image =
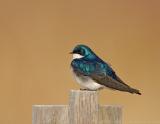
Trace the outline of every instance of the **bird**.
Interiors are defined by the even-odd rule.
[[[104,61],[99,57],[96,54],[93,50],[86,45],[82,44],[77,44],[79,45],[76,45],[70,54],[72,54],[73,58],[71,62],[71,69],[73,73],[75,79],[78,84],[82,87],[81,90],[85,90],[94,91],[100,90],[105,88],[109,88],[109,89],[121,91],[130,93],[132,94],[136,94],[141,95],[141,94],[139,90],[131,87],[123,81],[121,79],[112,68],[109,63],[108,63]]]

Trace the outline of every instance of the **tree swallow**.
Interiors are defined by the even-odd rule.
[[[110,88],[110,89],[122,91],[127,92],[134,94],[138,94],[140,95],[142,94],[138,90],[131,87],[125,83],[119,78],[115,72],[108,63],[105,62],[94,53],[88,46],[84,45],[78,45],[73,49],[74,50],[70,53],[73,54],[73,59],[71,63],[71,69],[72,67],[73,74],[77,82],[86,90],[97,90],[105,88]]]

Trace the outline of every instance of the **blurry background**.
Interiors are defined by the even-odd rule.
[[[157,0],[102,0],[98,1],[92,0],[48,0],[44,1],[40,0],[1,0],[0,3],[0,124],[28,124],[32,123],[32,104],[68,104],[68,96],[70,89],[79,89],[79,85],[75,83],[70,70],[71,55],[68,54],[76,44],[85,44],[90,46],[102,58],[112,64],[112,66],[121,78],[130,85],[141,90],[142,94],[141,96],[115,91],[107,90],[100,91],[100,96],[99,100],[101,104],[117,104],[123,106],[123,120],[124,124],[160,124],[160,75],[160,6],[160,2]]]

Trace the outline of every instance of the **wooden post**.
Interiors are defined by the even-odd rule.
[[[32,124],[122,124],[122,110],[121,106],[114,106],[110,105],[100,106],[98,103],[98,92],[96,91],[87,91],[75,90],[71,90],[69,100],[69,105],[34,105],[33,107]]]
[[[121,106],[117,106],[113,105],[115,106],[111,105],[102,105],[104,106],[100,106],[99,109],[99,123],[97,124],[122,124],[122,107]]]
[[[33,105],[32,112],[32,124],[69,124],[68,121],[68,106],[66,105]]]
[[[98,124],[98,95],[96,91],[80,91],[80,90],[78,91],[72,90],[70,94],[69,111],[69,123],[72,124]]]

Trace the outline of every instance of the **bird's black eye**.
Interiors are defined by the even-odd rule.
[[[74,53],[82,55],[83,53],[83,51],[81,49],[77,49],[72,52]]]
[[[83,55],[83,51],[79,49],[78,51],[77,49],[77,54]]]
[[[77,48],[79,49],[75,49],[74,48],[73,53],[82,55],[83,57],[85,54],[85,50],[81,48],[82,49]]]

